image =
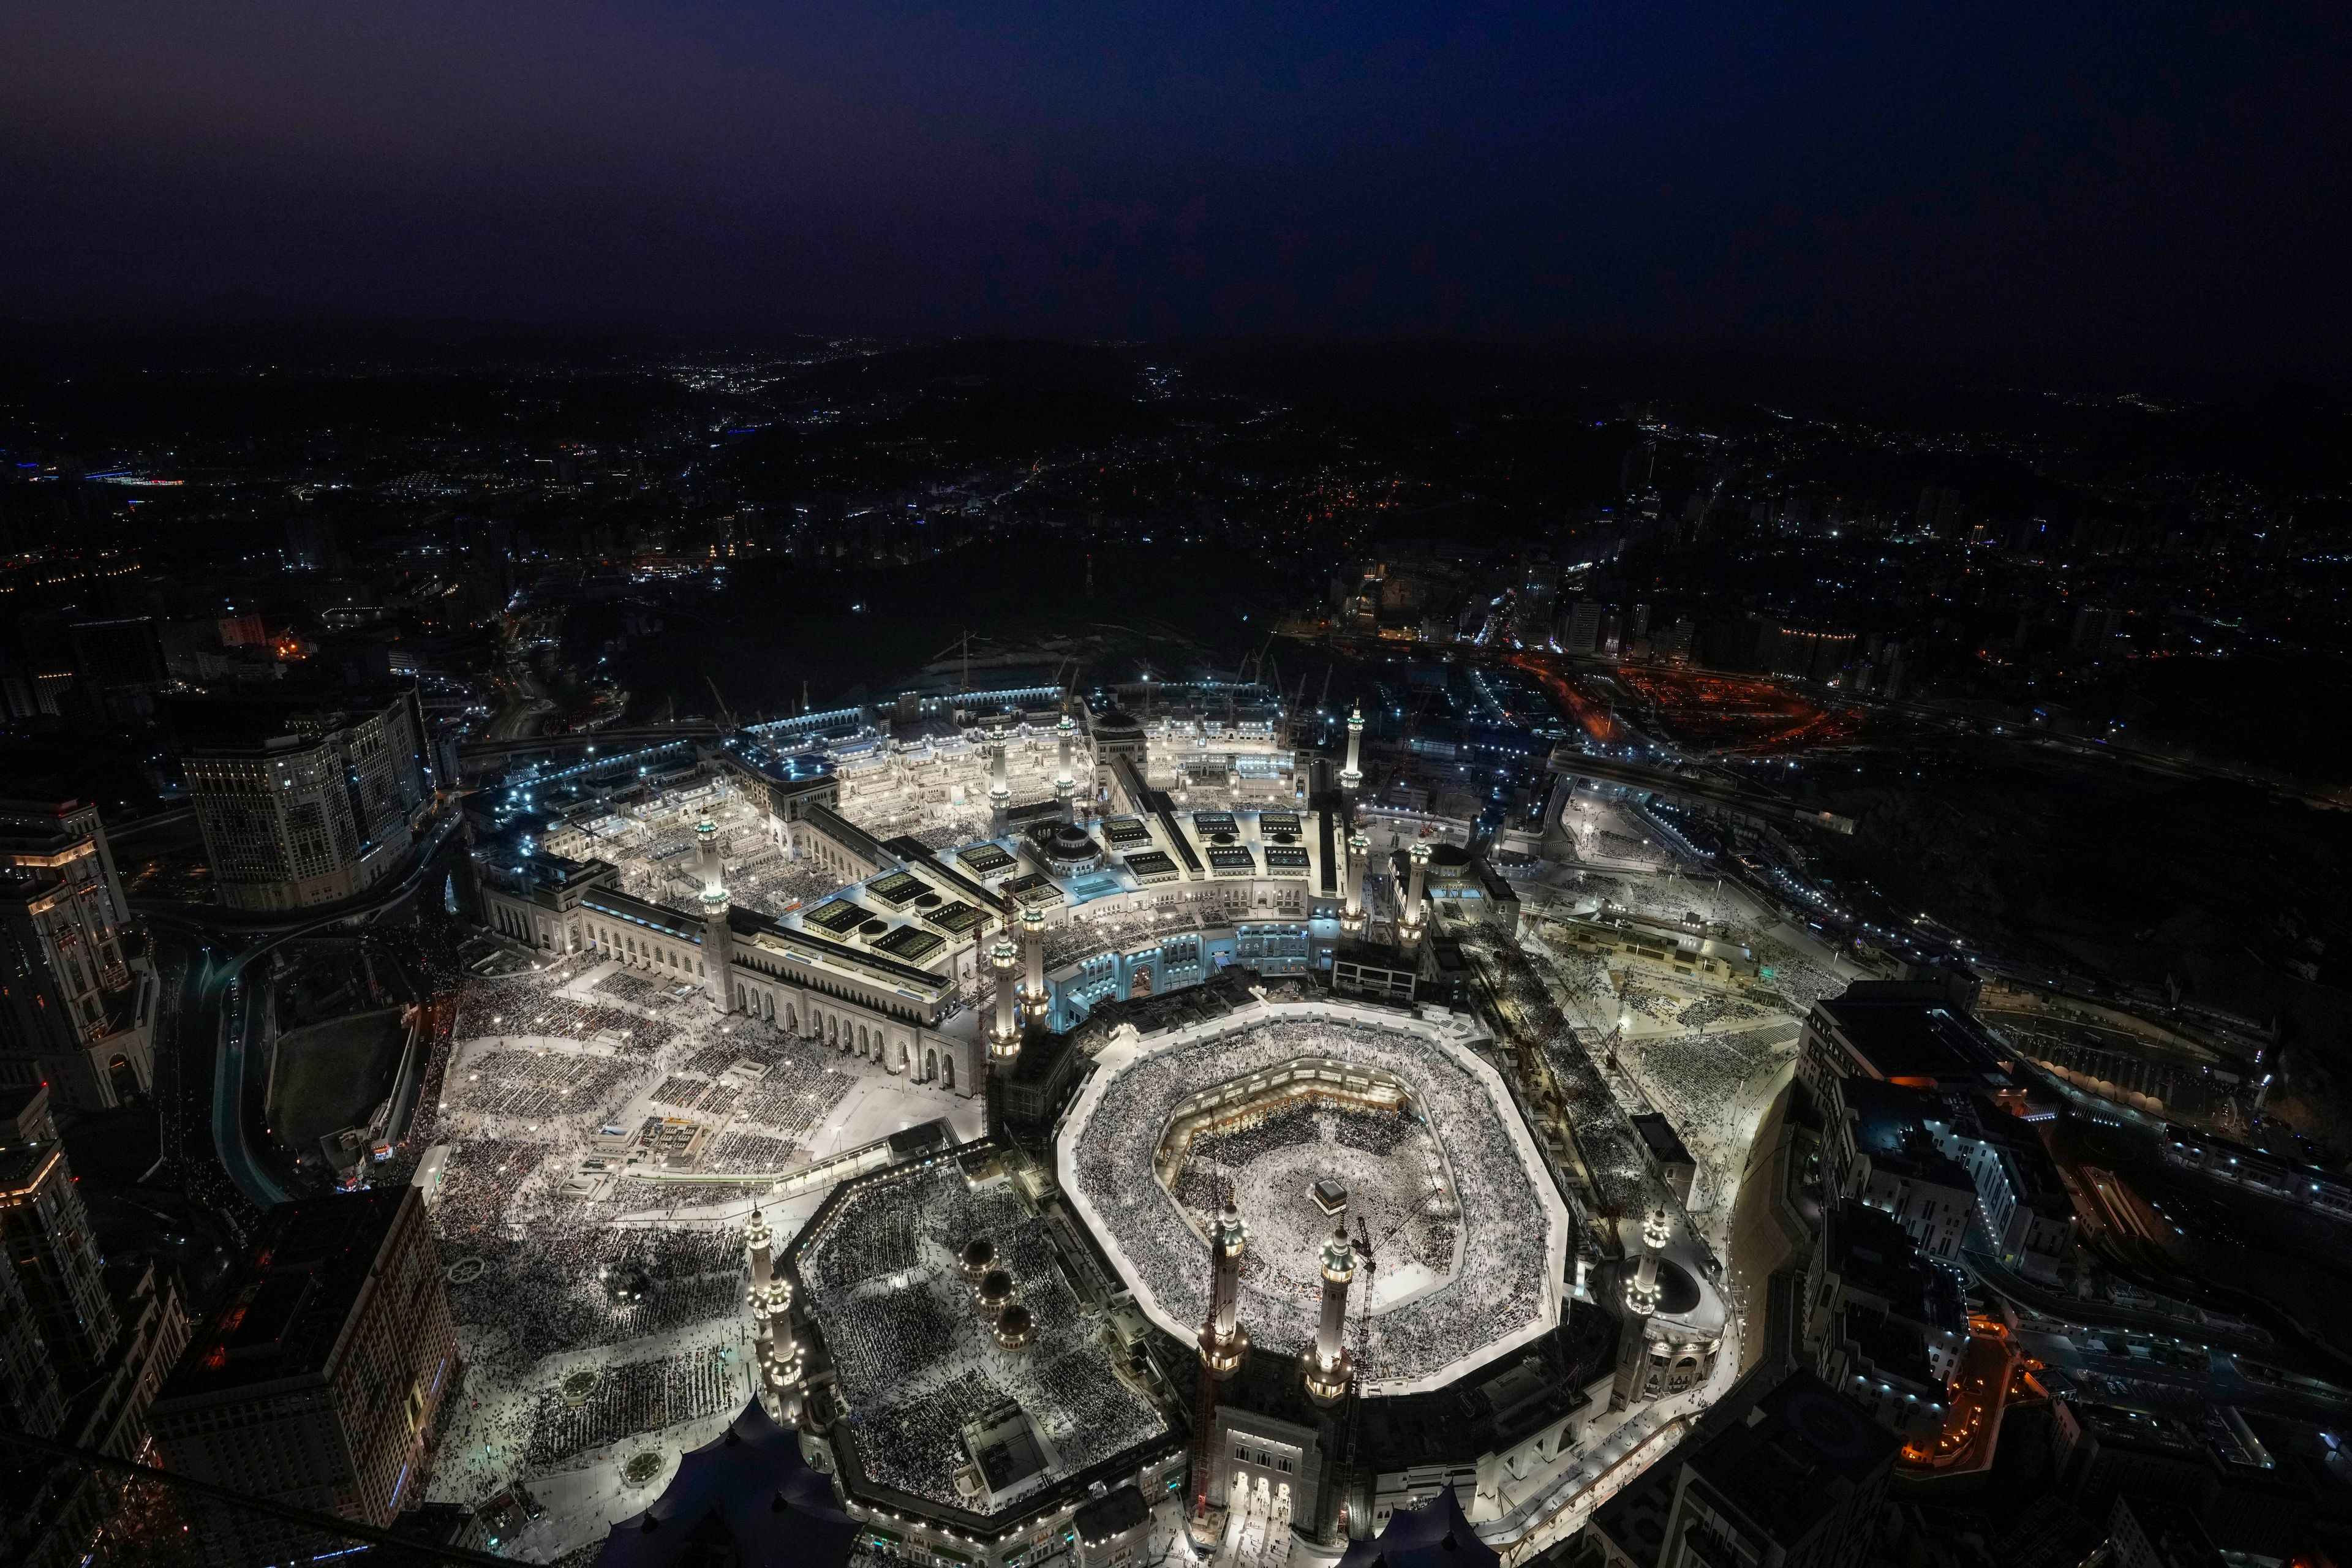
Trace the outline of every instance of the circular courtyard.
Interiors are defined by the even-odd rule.
[[[1437,1385],[1556,1326],[1563,1300],[1570,1222],[1565,1205],[1498,1074],[1471,1048],[1485,1037],[1464,1017],[1428,1020],[1339,1004],[1259,1004],[1217,1019],[1123,1038],[1105,1047],[1058,1132],[1055,1159],[1061,1186],[1147,1314],[1166,1331],[1189,1341],[1206,1312],[1210,1268],[1202,1222],[1230,1197],[1248,1235],[1238,1304],[1242,1323],[1261,1351],[1288,1354],[1312,1339],[1322,1289],[1316,1255],[1344,1213],[1349,1235],[1369,1241],[1372,1266],[1359,1268],[1351,1312],[1360,1320],[1367,1393],[1398,1394]]]

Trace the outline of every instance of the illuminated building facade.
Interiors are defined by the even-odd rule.
[[[159,1393],[149,1419],[163,1468],[294,1506],[383,1527],[415,1500],[436,1413],[457,1373],[457,1352],[436,1250],[419,1190],[406,1186],[294,1202],[273,1211],[249,1258]],[[225,1565],[284,1560],[341,1546],[272,1520],[229,1510],[212,1510],[202,1527],[207,1561]]]

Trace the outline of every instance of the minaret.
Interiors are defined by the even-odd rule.
[[[1658,1278],[1661,1251],[1671,1238],[1670,1220],[1663,1209],[1653,1209],[1645,1219],[1642,1233],[1643,1247],[1633,1274],[1623,1281],[1622,1291],[1627,1321],[1621,1335],[1617,1367],[1612,1381],[1611,1409],[1620,1410],[1631,1407],[1635,1402],[1655,1397],[1663,1373],[1655,1356],[1656,1345],[1650,1330],[1650,1320],[1663,1300]]]
[[[1311,1397],[1327,1405],[1345,1396],[1355,1371],[1353,1358],[1343,1344],[1349,1287],[1355,1273],[1355,1254],[1346,1232],[1344,1214],[1333,1234],[1326,1242],[1320,1255],[1322,1287],[1320,1317],[1315,1341],[1305,1359],[1305,1384]]]
[[[1027,1024],[1044,1025],[1050,1008],[1050,996],[1045,974],[1045,914],[1040,905],[1024,905],[1022,915],[1025,980],[1023,988],[1021,1012]]]
[[[1364,725],[1360,701],[1353,706],[1349,722],[1349,742],[1346,765],[1339,776],[1342,789],[1352,794],[1360,787],[1363,776],[1360,764],[1360,744]]]
[[[994,1021],[987,1045],[992,1064],[1008,1065],[1019,1055],[1023,1035],[1014,972],[1019,955],[1012,935],[1013,916],[1008,903],[989,956],[994,974]]]
[[[1426,843],[1418,841],[1410,847],[1409,856],[1411,866],[1409,889],[1401,916],[1401,934],[1404,942],[1410,944],[1418,940],[1428,914],[1425,898],[1425,880],[1431,852]]]
[[[1001,739],[992,744],[991,761],[992,769],[989,799],[992,814],[991,837],[1002,838],[1009,830],[1009,812],[1011,795],[1007,774],[1006,742]]]
[[[1366,923],[1363,903],[1363,889],[1370,847],[1369,837],[1360,829],[1350,835],[1347,841],[1348,861],[1346,868],[1346,902],[1341,920],[1342,931],[1349,936],[1360,935]]]
[[[756,1200],[744,1233],[744,1239],[755,1291],[764,1291],[772,1279],[772,1250],[773,1234],[758,1207]]]
[[[723,884],[723,868],[717,842],[718,829],[714,822],[706,819],[698,825],[699,875],[703,885],[700,899],[703,923],[702,959],[706,992],[722,1012],[731,1011],[731,930],[728,916],[730,899]]]
[[[744,1235],[752,1278],[747,1299],[753,1322],[754,1355],[761,1375],[762,1402],[780,1423],[792,1426],[800,1416],[803,1400],[803,1364],[789,1315],[793,1295],[788,1282],[772,1271],[773,1233],[755,1205]]]
[[[1238,1283],[1242,1258],[1246,1246],[1246,1232],[1230,1198],[1209,1231],[1213,1273],[1208,1311],[1197,1342],[1202,1366],[1198,1381],[1190,1482],[1193,1497],[1193,1518],[1196,1522],[1205,1520],[1219,1468],[1215,1440],[1215,1418],[1224,1382],[1239,1368],[1248,1348],[1248,1336],[1238,1323]]]
[[[1672,1237],[1668,1217],[1663,1209],[1653,1209],[1645,1220],[1643,1229],[1643,1249],[1633,1277],[1625,1284],[1625,1298],[1628,1310],[1634,1316],[1646,1318],[1656,1310],[1661,1296],[1657,1282],[1660,1254]]]
[[[1076,782],[1073,771],[1073,752],[1076,725],[1066,710],[1058,726],[1059,764],[1055,786],[1062,821],[1066,824],[1076,822]]]

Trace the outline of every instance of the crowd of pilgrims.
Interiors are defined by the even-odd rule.
[[[1534,1320],[1549,1295],[1548,1236],[1536,1184],[1550,1178],[1529,1167],[1481,1084],[1467,1068],[1428,1042],[1404,1033],[1325,1020],[1286,1020],[1248,1026],[1222,1039],[1169,1048],[1131,1067],[1076,1131],[1076,1163],[1079,1179],[1132,1267],[1149,1282],[1160,1305],[1180,1321],[1197,1321],[1206,1313],[1208,1279],[1203,1242],[1153,1172],[1160,1134],[1180,1100],[1220,1082],[1303,1057],[1325,1057],[1388,1072],[1411,1088],[1445,1155],[1463,1221],[1476,1237],[1451,1279],[1369,1320],[1367,1376],[1381,1379],[1424,1376]],[[1317,1302],[1303,1291],[1265,1288],[1267,1271],[1244,1273],[1243,1323],[1260,1343],[1301,1345],[1313,1334]]]
[[[1554,895],[1572,900],[1599,899],[1622,910],[1675,922],[1696,913],[1706,930],[1748,950],[1771,978],[1749,992],[1747,1005],[1801,1016],[1817,999],[1840,994],[1847,981],[1811,955],[1769,934],[1759,923],[1758,912],[1738,895],[1706,879],[1617,877],[1587,870],[1551,885]],[[1562,974],[1582,994],[1598,997],[1614,984],[1599,960],[1573,964],[1566,953],[1559,954]],[[1705,1019],[1685,1014],[1677,1020],[1694,1027]]]
[[[1796,1033],[1783,1025],[1777,1041],[1766,1031],[1702,1033],[1695,1030],[1643,1038],[1623,1058],[1637,1069],[1649,1092],[1705,1169],[1717,1176],[1735,1173],[1744,1164],[1755,1119],[1761,1108],[1759,1071],[1787,1059],[1797,1049]]]
[[[1434,1140],[1410,1112],[1318,1106],[1292,1102],[1241,1127],[1197,1134],[1188,1143],[1172,1184],[1178,1201],[1202,1231],[1230,1194],[1241,1193],[1253,1238],[1244,1269],[1259,1289],[1282,1289],[1269,1274],[1287,1275],[1293,1293],[1318,1298],[1320,1287],[1315,1258],[1335,1225],[1309,1195],[1314,1182],[1328,1174],[1345,1185],[1350,1236],[1361,1229],[1381,1265],[1412,1260],[1441,1275],[1454,1265],[1459,1217],[1448,1192],[1430,1186],[1426,1173],[1437,1156]],[[1279,1172],[1271,1193],[1266,1180],[1251,1180],[1252,1169],[1271,1163]]]
[[[1705,1169],[1717,1180],[1743,1161],[1756,1108],[1747,1092],[1758,1071],[1794,1048],[1794,1035],[1760,1007],[1740,998],[1711,995],[1690,1001],[1628,979],[1620,991],[1627,1011],[1681,1026],[1669,1034],[1644,1033],[1614,1047],[1624,1073],[1611,1077],[1601,1061],[1612,1049],[1611,1031],[1578,1031],[1563,1017],[1552,998],[1580,983],[1577,966],[1593,962],[1577,954],[1529,950],[1524,963],[1500,973],[1500,983],[1510,1014],[1539,1042],[1574,1131],[1577,1151],[1605,1212],[1637,1215],[1661,1201],[1662,1187],[1627,1115],[1654,1100]],[[1648,1088],[1637,1091],[1628,1075],[1636,1071]]]
[[[1496,972],[1496,981],[1506,1015],[1541,1051],[1573,1136],[1576,1154],[1592,1185],[1594,1196],[1604,1214],[1639,1215],[1664,1198],[1664,1189],[1654,1175],[1624,1103],[1594,1058],[1604,1048],[1597,1037],[1579,1034],[1552,999],[1565,984],[1559,971],[1564,960],[1530,949],[1524,963]]]
[[[1104,1344],[1100,1320],[1069,1287],[1044,1218],[1003,1178],[972,1188],[955,1162],[911,1167],[854,1190],[799,1255],[799,1269],[834,1365],[859,1463],[872,1479],[943,1503],[958,1503],[955,1473],[968,1462],[961,1429],[1008,1397],[1016,1403],[1066,1465],[1082,1466],[1164,1436],[1170,1429],[1159,1411],[1118,1369]],[[1034,1338],[1023,1349],[1002,1350],[957,1264],[967,1243],[988,1239],[1034,1321]]]
[[[659,1112],[726,1126],[727,1133],[762,1141],[736,1148],[793,1147],[821,1121],[856,1082],[825,1048],[746,1016],[722,1017],[698,1002],[623,970],[603,974],[580,996],[572,984],[594,960],[583,956],[523,973],[471,982],[459,995],[449,1037],[439,1047],[411,1148],[429,1145],[445,1115],[452,1136],[478,1138],[528,1135],[576,1143],[638,1093],[649,1093]],[[451,1040],[464,1052],[455,1072],[448,1067]]]
[[[567,960],[551,969],[472,983],[463,993],[452,1034],[459,1040],[527,1036],[609,1044],[619,1056],[636,1060],[651,1059],[677,1032],[679,1025],[658,1002],[669,1000],[665,994],[632,1006],[607,1005],[561,994],[557,988],[576,976],[585,958]]]
[[[729,1363],[709,1348],[603,1367],[595,1375],[595,1384],[577,1398],[562,1387],[544,1392],[532,1413],[524,1452],[526,1467],[537,1470],[593,1449],[606,1447],[635,1435],[740,1408],[752,1393],[743,1363]]]
[[[745,1017],[723,1017],[631,973],[609,972],[575,995],[594,961],[582,958],[494,979],[457,979],[452,1025],[428,1058],[415,1124],[403,1153],[382,1179],[404,1181],[422,1149],[447,1145],[431,1206],[455,1320],[474,1331],[492,1371],[519,1376],[553,1352],[619,1342],[735,1315],[740,1307],[742,1258],[740,1230],[617,1224],[633,1210],[732,1194],[624,1181],[601,1202],[586,1203],[564,1193],[602,1125],[635,1095],[663,1083],[709,1118],[730,1110],[734,1119],[710,1147],[711,1168],[780,1169],[806,1152],[802,1142],[856,1082],[825,1048]],[[638,1286],[625,1292],[605,1281],[625,1276]]]
[[[622,1342],[730,1316],[740,1308],[742,1268],[740,1231],[731,1226],[696,1230],[551,1222],[518,1236],[496,1226],[462,1235],[445,1234],[440,1253],[449,1268],[447,1291],[453,1319],[478,1331],[477,1360],[486,1357],[503,1372],[520,1373],[554,1352]]]

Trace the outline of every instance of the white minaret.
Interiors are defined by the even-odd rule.
[[[1055,788],[1061,817],[1065,823],[1076,823],[1076,784],[1073,769],[1073,752],[1076,725],[1069,714],[1065,712],[1058,726],[1059,763]]]
[[[1023,1042],[1014,970],[1019,956],[1011,933],[1011,911],[1007,909],[990,952],[990,964],[994,973],[994,1022],[988,1044],[989,1053],[993,1062],[1009,1063],[1017,1058]]]
[[[786,1426],[797,1422],[802,1410],[803,1365],[789,1316],[793,1297],[789,1283],[772,1271],[773,1232],[755,1205],[744,1236],[752,1278],[746,1298],[753,1323],[754,1356],[760,1373],[762,1401],[773,1417]]]
[[[1349,1289],[1355,1271],[1355,1255],[1346,1232],[1344,1214],[1333,1234],[1325,1243],[1320,1257],[1322,1282],[1321,1309],[1316,1339],[1306,1359],[1305,1380],[1309,1394],[1326,1404],[1345,1395],[1354,1371],[1352,1357],[1344,1345],[1346,1316]]]
[[[1365,726],[1360,702],[1353,706],[1348,726],[1349,741],[1346,766],[1339,775],[1342,790],[1352,793],[1360,787],[1363,776],[1360,765],[1361,736]]]
[[[1041,907],[1033,904],[1024,906],[1022,916],[1025,978],[1022,995],[1022,1011],[1027,1022],[1043,1025],[1050,1008],[1050,996],[1045,974],[1045,916]]]
[[[1425,897],[1426,871],[1432,854],[1426,843],[1418,841],[1410,847],[1409,855],[1411,866],[1409,889],[1401,916],[1401,934],[1409,944],[1419,937],[1428,913]]]
[[[773,1233],[757,1206],[756,1200],[744,1233],[744,1239],[755,1291],[764,1291],[772,1279],[772,1251]]]
[[[1212,1257],[1212,1282],[1207,1315],[1196,1340],[1202,1368],[1196,1381],[1192,1446],[1188,1482],[1192,1497],[1192,1526],[1197,1543],[1213,1546],[1213,1531],[1206,1527],[1213,1496],[1222,1497],[1223,1457],[1213,1440],[1224,1382],[1239,1369],[1249,1347],[1248,1336],[1238,1322],[1238,1280],[1247,1236],[1230,1197],[1208,1233]]]
[[[1633,1277],[1625,1283],[1625,1300],[1629,1312],[1645,1318],[1655,1311],[1662,1295],[1656,1283],[1660,1255],[1671,1237],[1669,1220],[1664,1209],[1652,1209],[1643,1226],[1643,1248]]]
[[[992,815],[991,837],[1001,838],[1008,832],[1011,793],[1007,774],[1006,742],[1001,739],[992,746],[989,798]]]
[[[714,822],[704,820],[697,827],[701,892],[703,977],[707,993],[722,1012],[732,1011],[731,981],[731,929],[728,917],[730,899],[723,883],[723,868],[717,840],[718,829]]]
[[[1360,935],[1365,926],[1363,889],[1370,847],[1370,838],[1359,829],[1347,839],[1346,902],[1341,920],[1342,931],[1350,936]]]
[[[1221,1376],[1237,1367],[1248,1345],[1247,1334],[1238,1322],[1238,1284],[1242,1259],[1247,1244],[1246,1231],[1236,1210],[1229,1200],[1210,1230],[1213,1264],[1212,1289],[1208,1317],[1200,1338],[1203,1363]]]

